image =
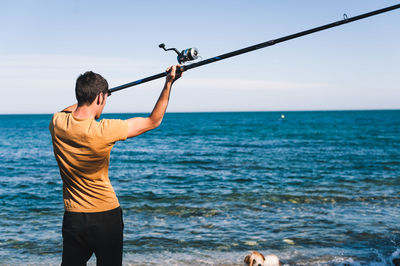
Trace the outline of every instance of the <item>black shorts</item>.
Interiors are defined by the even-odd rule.
[[[96,256],[97,265],[122,265],[123,241],[123,228],[122,209],[119,207],[115,209],[103,212],[88,213],[76,212],[71,212],[65,211],[63,221],[62,231],[63,239],[63,244],[62,265],[85,265],[94,252]]]

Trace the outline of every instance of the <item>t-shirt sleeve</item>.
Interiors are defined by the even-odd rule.
[[[122,141],[127,139],[128,133],[128,124],[127,120],[115,119],[104,119],[100,121],[101,130],[104,140],[109,144],[115,143],[117,141]]]

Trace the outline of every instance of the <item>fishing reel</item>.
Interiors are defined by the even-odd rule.
[[[196,48],[190,48],[183,50],[180,52],[175,48],[171,48],[167,49],[166,50],[164,42],[159,45],[159,48],[161,48],[165,51],[173,50],[174,51],[177,53],[177,59],[180,65],[186,62],[195,60],[199,57],[198,54],[198,49]]]

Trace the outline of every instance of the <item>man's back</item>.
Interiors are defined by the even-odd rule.
[[[133,117],[127,120],[105,119],[97,122],[105,106],[109,93],[107,81],[99,74],[89,71],[79,76],[76,82],[75,93],[78,103],[70,106],[53,116],[49,126],[52,138],[54,152],[63,182],[63,194],[65,210],[62,227],[63,245],[62,265],[85,265],[92,255],[96,253],[97,265],[122,265],[123,239],[123,213],[109,179],[108,172],[110,152],[115,142],[140,135],[159,126],[166,111],[173,82],[179,78],[181,74],[175,75],[176,65],[167,69],[167,74],[164,87],[149,117]]]
[[[98,122],[92,118],[82,119],[78,119],[71,113],[60,112],[55,114],[49,126],[53,141],[54,153],[59,166],[61,176],[63,180],[63,193],[65,210],[72,212],[98,212],[110,210],[118,207],[119,205],[117,198],[109,180],[108,171],[110,152],[115,142],[121,140],[126,140],[128,132],[128,125],[126,120],[110,119],[104,119]]]

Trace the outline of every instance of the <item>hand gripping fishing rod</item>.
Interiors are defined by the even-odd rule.
[[[177,73],[183,72],[188,70],[194,68],[235,56],[256,50],[293,39],[317,32],[352,22],[376,15],[400,8],[400,4],[392,6],[366,13],[350,18],[349,19],[345,13],[343,19],[335,22],[314,28],[272,40],[227,53],[188,65],[184,65],[176,69]],[[141,79],[109,89],[109,94],[123,89],[141,84],[153,80],[164,77],[169,73],[163,72],[158,74]],[[196,48],[192,48],[184,50],[180,53],[174,48],[166,49],[164,44],[160,44],[159,47],[164,49],[165,51],[170,50],[174,50],[178,55],[178,60],[180,63],[196,59],[198,52]]]

